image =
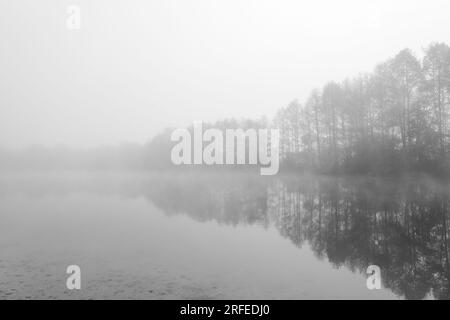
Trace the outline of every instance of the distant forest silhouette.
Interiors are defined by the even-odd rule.
[[[392,58],[378,65],[373,72],[339,82],[329,82],[321,89],[314,90],[303,105],[295,100],[286,107],[279,110],[274,119],[244,120],[229,119],[203,125],[220,129],[247,128],[279,128],[281,133],[280,150],[282,169],[323,173],[388,174],[404,172],[424,172],[442,175],[450,175],[450,128],[449,124],[450,106],[450,47],[443,43],[433,43],[426,48],[422,59],[417,58],[411,50],[405,49]],[[32,147],[21,151],[0,150],[0,169],[90,169],[94,170],[109,169],[152,169],[173,168],[170,158],[171,149],[175,143],[170,140],[171,129],[167,129],[143,146],[130,144],[113,147],[105,147],[82,150],[73,150],[65,147],[51,148]]]

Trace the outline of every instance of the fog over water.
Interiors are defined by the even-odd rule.
[[[0,283],[0,298],[78,298],[215,299],[449,299],[450,291],[446,221],[449,217],[449,186],[428,178],[385,179],[335,178],[309,176],[265,178],[250,174],[227,175],[206,173],[96,174],[95,173],[1,175],[0,182],[0,241],[2,248],[0,268],[5,276]],[[84,270],[84,289],[78,292],[70,292],[61,284],[66,266],[75,262]],[[378,264],[382,271],[382,290],[368,290],[366,286],[366,267],[372,264]]]
[[[0,299],[450,299],[450,35],[449,0],[341,0],[300,1],[296,0],[133,0],[129,1],[85,0],[0,0],[0,255]],[[73,265],[81,267],[83,291],[68,287],[66,268]],[[80,7],[81,29],[72,30],[67,27],[69,4]],[[367,267],[379,267],[379,289],[369,291]]]

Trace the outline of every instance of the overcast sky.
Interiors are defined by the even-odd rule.
[[[311,90],[331,80],[338,80],[372,70],[376,64],[396,54],[399,50],[408,47],[420,54],[423,47],[434,41],[450,43],[450,0],[384,0],[380,1],[344,0],[285,1],[281,0],[167,0],[151,1],[72,0],[0,0],[0,146],[21,147],[36,144],[51,146],[62,144],[76,147],[118,144],[126,141],[143,143],[167,126],[185,126],[196,120],[208,121],[228,117],[249,117],[272,116],[276,110],[297,97],[302,103]],[[81,30],[69,31],[66,27],[66,7],[77,3],[81,9]]]

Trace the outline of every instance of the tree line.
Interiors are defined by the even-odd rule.
[[[436,172],[449,171],[449,153],[450,139],[449,124],[450,102],[450,47],[443,43],[433,43],[426,48],[422,59],[417,58],[410,49],[403,50],[394,57],[378,65],[371,74],[362,74],[352,79],[347,79],[341,82],[329,82],[321,89],[313,90],[306,102],[302,105],[296,100],[278,111],[274,120],[274,125],[280,128],[282,137],[280,147],[285,167],[317,170],[327,172],[388,173],[409,170]]]
[[[286,107],[279,109],[273,119],[226,119],[204,124],[204,128],[231,129],[254,129],[271,127],[280,129],[280,154],[281,169],[324,173],[389,174],[405,172],[424,172],[450,176],[450,47],[443,43],[433,43],[424,49],[423,57],[419,58],[409,49],[402,50],[394,57],[376,66],[373,72],[339,82],[329,82],[323,88],[313,90],[304,104],[294,100]],[[79,151],[65,148],[48,148],[34,147],[18,151],[0,149],[0,170],[25,169],[134,169],[175,169],[169,157],[174,144],[169,137],[174,129],[166,129],[144,145],[123,145],[116,147],[105,147]]]

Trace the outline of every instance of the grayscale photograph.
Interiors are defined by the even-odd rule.
[[[315,0],[128,0],[0,0],[0,300],[176,300],[170,319],[253,317],[273,319],[277,306],[274,300],[450,300],[450,151],[450,2],[446,0]]]

